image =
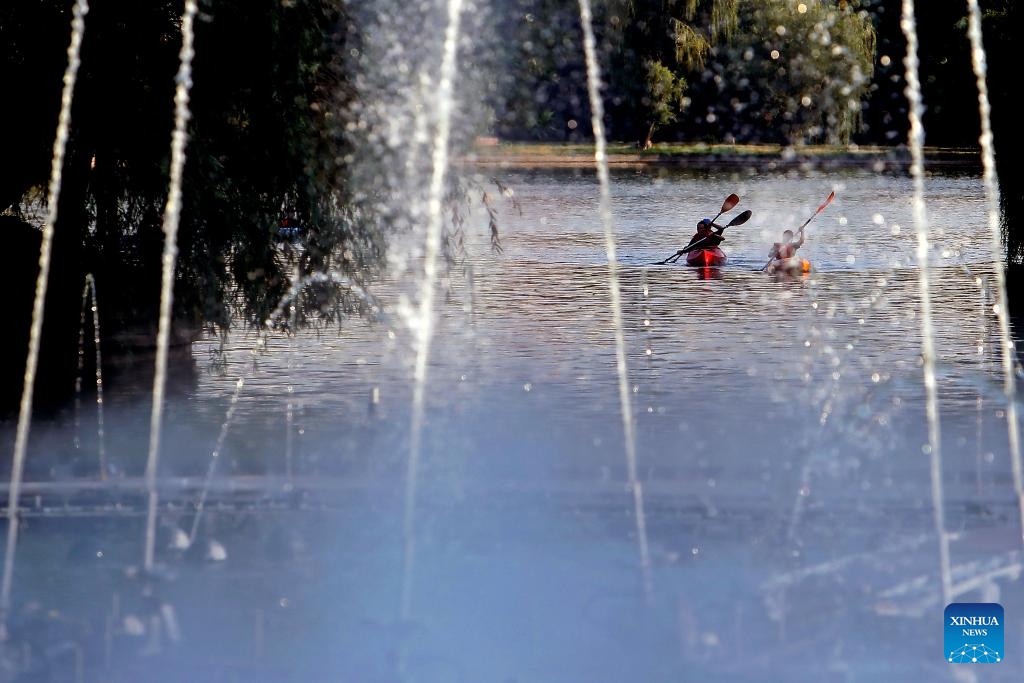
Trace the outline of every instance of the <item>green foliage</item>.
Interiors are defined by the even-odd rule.
[[[614,118],[635,123],[624,126],[634,137],[649,140],[654,127],[674,122],[681,112],[688,83],[695,82],[687,76],[695,74],[704,68],[716,44],[730,40],[738,22],[736,0],[633,0],[610,3],[612,20],[608,33],[610,72],[608,76],[613,91],[623,94],[622,99],[609,108]],[[663,72],[652,77],[651,65],[659,65],[669,71],[675,80],[670,84]],[[650,86],[656,82],[665,94],[661,96]]]
[[[688,22],[672,17],[669,22],[674,40],[675,51],[674,55],[675,61],[690,71],[702,69],[711,50],[711,44],[702,31]]]
[[[789,144],[847,144],[859,129],[862,105],[871,87],[875,44],[874,28],[868,14],[842,10],[826,2],[793,3],[783,0],[746,0],[739,30],[727,51],[720,51],[717,58],[721,68],[721,96],[731,102],[730,110],[721,115],[722,123],[730,127],[737,138]]]
[[[492,94],[496,118],[495,132],[500,136],[543,141],[567,140],[578,134],[569,122],[589,122],[589,104],[587,100],[585,80],[586,76],[578,4],[561,0],[542,0],[510,3],[505,14],[495,19],[500,27],[496,42],[487,45],[501,58],[494,71],[501,87]]]
[[[648,96],[643,103],[649,107],[651,113],[650,120],[657,125],[664,125],[674,122],[683,103],[683,97],[686,87],[686,81],[658,62],[651,62],[647,63],[647,73],[646,84]]]
[[[347,95],[337,51],[348,39],[344,15],[336,2],[312,0],[283,4],[270,0],[218,0],[205,8],[204,20],[197,26],[192,129],[187,170],[190,193],[182,223],[189,228],[189,252],[180,269],[185,281],[208,281],[213,289],[197,289],[193,306],[205,306],[203,317],[228,326],[236,317],[260,325],[277,305],[294,278],[333,270],[363,282],[382,258],[382,245],[369,216],[349,205],[342,159],[345,151],[343,123],[332,114]],[[305,247],[285,271],[279,258],[278,222],[283,213],[293,214],[304,230]],[[314,286],[307,300],[316,304],[300,312],[330,319],[359,307],[344,298],[332,300]],[[223,298],[208,298],[211,291]]]
[[[1018,56],[1016,39],[1019,34],[1020,2],[1013,0],[994,0],[984,14],[982,23],[984,44],[987,56],[988,74],[987,82],[992,111],[992,130],[994,142],[1005,153],[995,155],[996,170],[1000,183],[1001,229],[1005,239],[1008,262],[1015,265],[1018,276],[1020,264],[1024,263],[1024,205],[1024,191],[1017,180],[1016,151],[1021,148],[1021,128],[1015,120],[1018,96],[1016,92],[1014,72]],[[1024,290],[1016,295],[1024,299]]]

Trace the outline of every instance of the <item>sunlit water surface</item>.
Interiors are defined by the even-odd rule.
[[[166,575],[153,590],[175,610],[181,637],[133,633],[126,616],[156,611],[123,571],[142,560],[142,523],[136,496],[98,516],[78,499],[28,518],[18,558],[15,601],[59,609],[87,649],[86,679],[144,671],[163,680],[539,681],[946,681],[957,668],[945,662],[939,559],[927,446],[911,180],[862,170],[817,176],[614,171],[611,188],[638,456],[652,560],[652,594],[643,594],[632,496],[628,489],[605,250],[595,173],[583,171],[494,171],[514,191],[522,212],[496,194],[503,252],[491,251],[482,211],[466,222],[467,256],[444,284],[428,373],[411,620],[397,621],[402,568],[402,514],[415,352],[401,297],[417,295],[413,281],[379,284],[385,317],[292,337],[235,334],[225,346],[213,339],[195,343],[196,382],[169,399],[163,450],[163,474],[202,481],[219,433],[227,429],[196,547],[189,554],[167,550],[172,522],[189,531],[196,497],[171,494],[157,556]],[[1020,543],[1004,408],[984,189],[978,175],[929,176],[925,196],[934,245],[932,296],[937,340],[945,508],[955,583],[990,570],[1004,573],[957,601],[998,601],[1006,608],[1006,660],[979,668],[982,681],[1022,681],[1024,610],[1017,571]],[[28,479],[88,477],[96,442],[85,406],[78,449],[70,445],[71,425],[34,427]],[[107,401],[107,456],[120,474],[138,477],[144,466],[149,397],[144,393]],[[686,243],[700,217],[713,215],[733,191],[742,201],[719,224],[749,207],[751,221],[725,230],[729,264],[717,270],[655,264]],[[801,253],[814,265],[809,276],[778,278],[760,272],[771,243],[812,216]],[[226,560],[203,560],[208,538],[224,544]],[[245,379],[232,421],[224,423],[240,377]],[[251,491],[249,475],[268,475],[266,490]],[[834,189],[837,199],[817,216],[815,210]]]

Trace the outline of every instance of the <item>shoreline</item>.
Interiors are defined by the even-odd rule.
[[[913,161],[910,150],[905,146],[888,147],[836,146],[816,146],[784,147],[780,145],[671,144],[660,143],[647,150],[637,150],[635,146],[622,143],[609,143],[606,148],[607,164],[612,167],[708,169],[732,168],[759,171],[798,170],[812,171],[846,169],[864,169],[876,172],[909,172]],[[594,165],[594,146],[572,143],[530,143],[504,142],[491,138],[478,138],[468,153],[454,161],[457,165],[510,168],[580,168]],[[940,167],[946,170],[982,171],[981,149],[924,147],[923,152],[925,169]]]

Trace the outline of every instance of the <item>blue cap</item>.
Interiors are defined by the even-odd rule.
[[[707,224],[708,224],[712,223],[712,219],[706,217],[701,219],[700,223]]]

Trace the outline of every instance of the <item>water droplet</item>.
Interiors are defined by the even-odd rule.
[[[213,562],[221,562],[227,560],[227,554],[226,549],[219,541],[211,540],[208,545],[206,559]]]
[[[141,619],[140,619],[134,615],[125,615],[122,621],[122,629],[127,635],[137,637],[144,635],[146,631],[145,626]]]

